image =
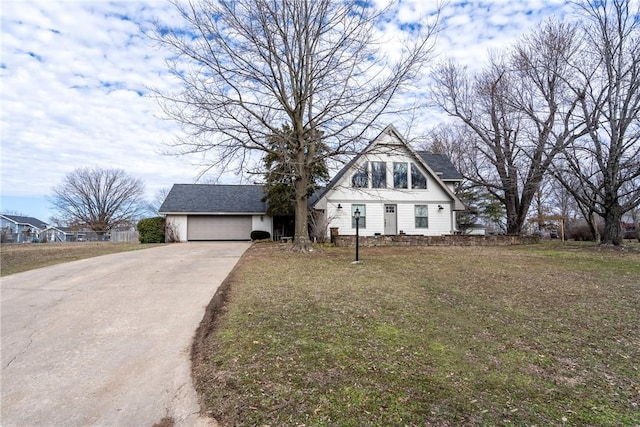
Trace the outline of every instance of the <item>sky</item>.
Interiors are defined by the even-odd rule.
[[[143,30],[151,28],[154,19],[167,23],[177,20],[174,6],[163,0],[118,0],[109,2],[100,0],[0,0],[0,136],[0,211],[24,214],[47,222],[54,213],[48,199],[52,187],[59,184],[67,174],[80,167],[100,167],[121,169],[144,182],[148,199],[177,183],[194,183],[201,170],[198,158],[167,155],[168,145],[180,132],[179,124],[164,119],[157,103],[150,95],[149,86],[171,91],[179,86],[168,72],[164,59],[169,53],[160,49],[143,35]],[[570,12],[564,0],[504,0],[470,1],[450,0],[442,11],[441,20],[443,26],[436,43],[437,61],[448,57],[476,69],[486,63],[489,52],[505,48],[542,20],[553,15],[562,18]],[[431,11],[436,0],[401,0],[396,20],[388,25],[391,31],[400,31],[401,25]],[[238,177],[225,175],[219,182],[234,184]],[[406,132],[400,116],[393,124],[402,132]],[[411,133],[425,130],[411,128]]]

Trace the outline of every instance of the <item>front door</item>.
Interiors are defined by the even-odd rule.
[[[384,235],[397,235],[397,213],[396,215],[397,205],[384,205],[384,211],[385,209],[384,218]]]

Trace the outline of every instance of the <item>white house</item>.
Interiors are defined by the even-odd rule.
[[[445,155],[418,152],[409,146],[393,126],[389,125],[357,156],[340,171],[325,188],[314,194],[310,201],[310,207],[324,216],[328,234],[330,228],[338,228],[338,233],[345,235],[355,234],[355,222],[353,215],[356,209],[360,212],[359,231],[362,236],[406,234],[437,235],[456,233],[456,211],[464,210],[464,206],[454,193],[454,185],[463,179]],[[160,209],[176,232],[180,241],[201,240],[249,240],[252,230],[267,230],[275,239],[292,234],[292,217],[271,217],[266,215],[267,205],[261,199],[265,196],[261,185],[231,185],[177,184],[172,187]]]
[[[340,235],[355,235],[356,222],[353,215],[356,210],[360,212],[359,233],[364,236],[405,234],[420,235],[442,235],[456,232],[456,212],[466,208],[454,193],[454,185],[463,179],[446,156],[416,151],[410,147],[394,127],[389,125],[356,157],[337,174],[313,204],[314,208],[324,211],[329,228],[337,227]]]

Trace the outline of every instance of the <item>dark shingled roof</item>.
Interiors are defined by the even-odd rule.
[[[19,224],[27,224],[35,227],[41,229],[47,228],[47,223],[44,222],[36,218],[32,217],[13,215],[1,214],[5,217]]]
[[[418,155],[422,158],[433,171],[439,174],[440,179],[445,180],[461,180],[462,176],[451,162],[447,155],[443,154],[435,154],[424,151],[417,151]]]
[[[159,211],[163,213],[175,213],[179,212],[190,213],[266,213],[266,203],[261,201],[264,195],[262,185],[223,185],[201,184],[175,184],[165,199]]]

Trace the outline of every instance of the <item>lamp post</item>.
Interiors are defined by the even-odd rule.
[[[358,208],[357,207],[354,213],[354,218],[356,222],[356,255],[355,262],[358,263],[359,261],[359,226],[360,212]]]

